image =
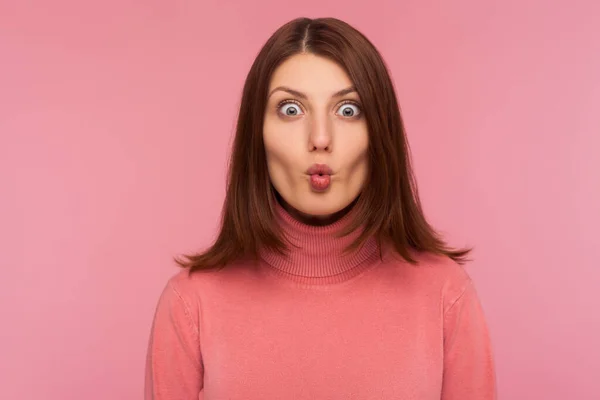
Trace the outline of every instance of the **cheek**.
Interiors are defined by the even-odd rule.
[[[365,132],[360,132],[347,141],[343,154],[347,154],[346,159],[347,165],[349,165],[350,169],[360,169],[365,168],[368,162],[368,136]]]
[[[293,143],[288,140],[284,140],[278,135],[271,135],[267,132],[264,136],[264,144],[268,171],[271,182],[279,192],[286,191],[287,187],[292,187],[296,182],[297,178],[295,178],[299,169],[297,159],[298,157]]]
[[[368,174],[368,159],[367,154],[368,153],[364,152],[356,159],[351,168],[349,177],[350,185],[353,188],[359,190],[363,187],[366,181]]]
[[[271,164],[291,170],[298,167],[301,163],[302,151],[303,147],[301,142],[302,138],[302,126],[298,124],[291,125],[282,124],[270,118],[264,125],[263,130],[263,141],[268,162]]]
[[[353,191],[362,189],[368,175],[368,138],[364,135],[360,135],[347,149],[346,155],[348,153],[347,163],[348,167],[347,171],[348,189]]]
[[[267,161],[270,166],[275,166],[289,168],[292,163],[293,155],[292,149],[282,140],[278,139],[271,140],[265,141],[265,150]]]

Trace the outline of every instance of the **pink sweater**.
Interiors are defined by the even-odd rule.
[[[349,215],[329,227],[315,227],[301,224],[279,207],[278,212],[285,230],[301,248],[295,249],[289,259],[275,253],[263,252],[260,264],[240,261],[219,271],[202,271],[189,277],[184,270],[169,280],[159,300],[151,332],[146,369],[145,398],[159,400],[303,400],[347,399],[366,400],[487,400],[496,398],[495,374],[488,330],[474,286],[462,267],[448,259],[415,253],[421,265],[409,265],[387,246],[383,250],[383,262],[379,257],[379,250],[374,240],[370,240],[355,254],[343,256],[339,253],[356,235],[336,240],[332,234],[348,221]]]

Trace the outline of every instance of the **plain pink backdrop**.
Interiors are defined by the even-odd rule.
[[[496,352],[500,398],[515,400],[600,400],[600,160],[600,3],[596,1],[473,0],[443,1],[422,0],[353,2],[343,1],[105,1],[101,2],[0,0],[0,399],[141,399],[144,362],[150,324],[158,296],[167,278],[176,272],[171,256],[207,246],[215,234],[224,193],[224,173],[244,78],[261,45],[278,26],[298,16],[342,18],[364,32],[381,51],[392,73],[406,123],[425,209],[432,222],[456,245],[474,244],[476,261],[468,267],[477,284],[490,325]]]

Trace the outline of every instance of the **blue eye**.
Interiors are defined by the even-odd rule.
[[[281,113],[285,116],[295,116],[300,115],[302,111],[299,105],[298,105],[293,102],[289,102],[281,105],[280,110],[282,110]]]
[[[360,115],[360,107],[352,102],[345,102],[340,108],[341,111],[342,109],[342,116],[351,118]]]

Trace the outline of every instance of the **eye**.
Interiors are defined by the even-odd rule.
[[[349,101],[347,101],[340,106],[341,115],[344,117],[352,118],[357,116],[360,115],[360,107],[356,103]]]
[[[300,106],[294,101],[289,100],[281,103],[280,104],[278,108],[279,109],[281,114],[285,116],[293,117],[294,116],[300,115],[302,111]]]

